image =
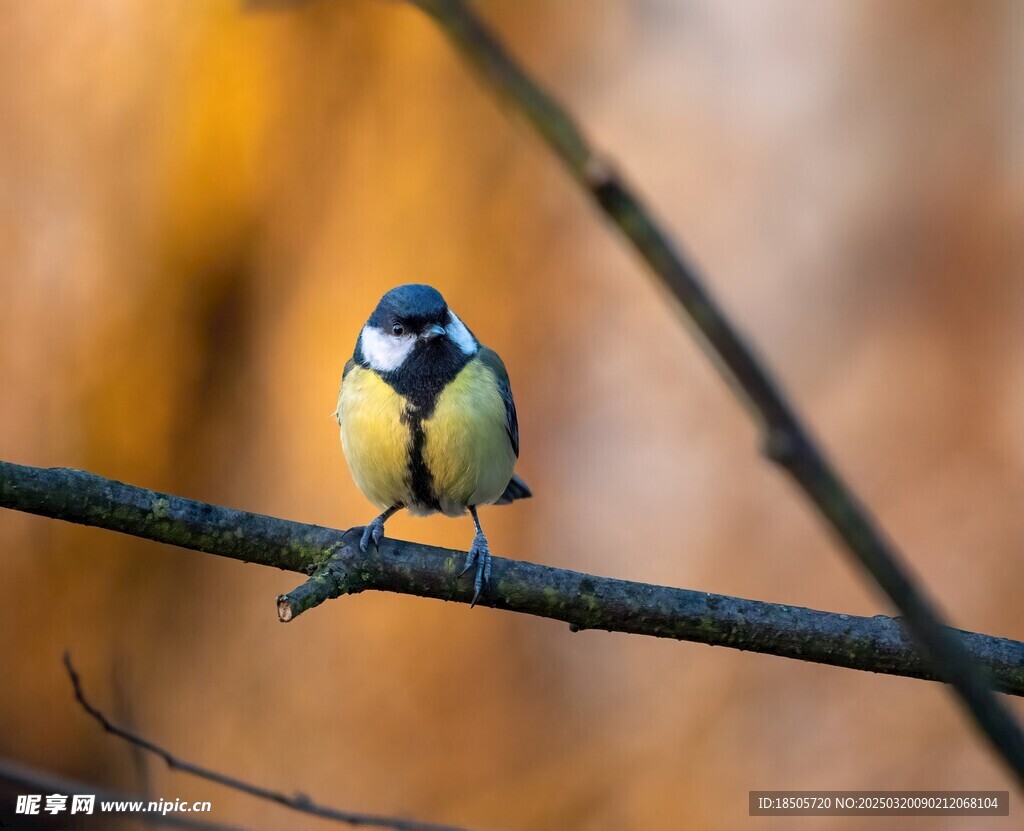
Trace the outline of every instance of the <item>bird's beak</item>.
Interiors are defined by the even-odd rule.
[[[419,339],[429,342],[437,337],[446,335],[446,329],[438,324],[434,324],[422,332]]]

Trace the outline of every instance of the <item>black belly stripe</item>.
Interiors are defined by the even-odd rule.
[[[423,455],[425,440],[425,433],[423,427],[423,411],[408,403],[402,415],[403,422],[407,424],[410,430],[411,440],[408,467],[413,500],[417,505],[439,511],[440,504],[434,489],[433,478],[428,468]]]
[[[401,367],[391,373],[374,370],[363,357],[360,338],[353,358],[355,362],[376,373],[407,401],[401,419],[409,428],[411,437],[408,467],[413,502],[418,506],[439,511],[440,503],[435,490],[433,478],[424,459],[425,434],[422,422],[431,416],[441,393],[458,375],[475,356],[466,354],[449,338],[443,337],[430,342],[418,342]]]

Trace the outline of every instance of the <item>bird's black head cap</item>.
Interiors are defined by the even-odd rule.
[[[445,324],[448,316],[448,307],[442,295],[431,286],[422,284],[408,284],[391,289],[381,299],[368,321],[369,325],[384,329],[395,323],[416,327],[432,323]]]

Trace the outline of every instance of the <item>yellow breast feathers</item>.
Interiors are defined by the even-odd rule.
[[[516,457],[509,438],[505,403],[498,388],[497,380],[491,369],[478,359],[473,359],[440,394],[433,411],[423,422],[424,440],[423,457],[432,479],[433,488],[442,512],[451,516],[461,515],[467,507],[493,503],[502,495],[512,475]]]
[[[346,373],[340,390],[337,413],[344,452],[356,484],[367,498],[382,510],[395,505],[407,504],[411,498],[409,468],[410,432],[404,416],[406,401],[373,371],[355,365]]]
[[[428,514],[439,510],[450,516],[462,515],[467,507],[493,503],[500,498],[511,478],[516,458],[508,432],[506,408],[492,369],[475,358],[440,392],[432,409],[418,410],[374,372],[357,365],[347,371],[340,392],[337,412],[345,455],[355,481],[366,497],[382,510],[399,504],[415,514]]]

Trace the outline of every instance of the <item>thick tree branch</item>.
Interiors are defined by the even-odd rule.
[[[376,589],[469,604],[473,592],[468,578],[458,578],[465,553],[386,538],[379,551],[359,552],[359,530],[342,531],[224,508],[123,484],[82,471],[33,468],[0,461],[0,506],[124,533],[239,560],[313,574],[304,585],[277,600],[280,618],[287,621],[329,597]],[[932,680],[937,677],[897,620],[882,616],[866,618],[607,578],[495,557],[491,588],[482,605],[564,621],[577,630],[596,629],[706,643],[853,669]],[[987,667],[996,690],[1024,696],[1024,643],[986,635],[958,631],[952,632],[973,657]]]
[[[931,599],[915,584],[894,547],[824,455],[762,363],[705,288],[694,266],[683,256],[643,202],[604,158],[598,155],[564,108],[530,77],[462,0],[411,0],[435,20],[446,36],[479,77],[532,127],[681,304],[705,351],[761,428],[765,453],[792,477],[856,559],[902,613],[908,629],[923,647],[938,677],[952,685],[978,726],[1024,784],[1024,733],[1008,710],[989,692],[989,681],[945,623]]]
[[[98,722],[105,731],[125,741],[131,745],[161,758],[170,768],[285,807],[306,814],[351,825],[389,829],[393,831],[463,831],[457,827],[341,810],[315,803],[307,796],[300,794],[291,795],[256,785],[184,760],[164,748],[137,734],[110,721],[105,714],[88,700],[83,691],[80,679],[69,655],[65,653],[64,664],[73,688],[75,698],[88,715]]]

